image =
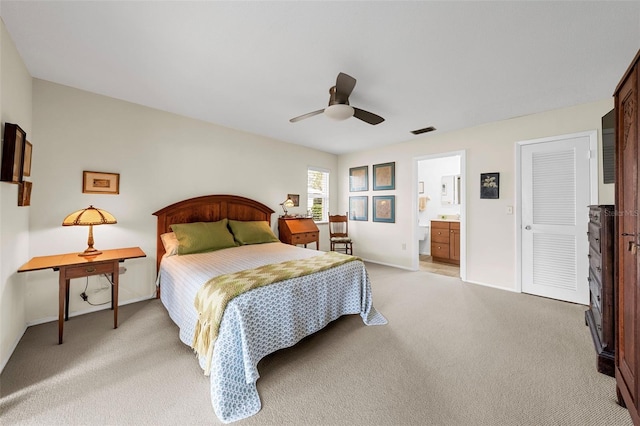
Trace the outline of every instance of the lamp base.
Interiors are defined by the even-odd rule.
[[[78,256],[85,256],[83,257],[96,256],[102,254],[102,251],[100,251],[92,247],[88,247],[84,252],[80,253],[78,253]]]

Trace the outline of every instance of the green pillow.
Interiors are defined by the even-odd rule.
[[[233,235],[229,231],[227,227],[227,220],[226,218],[216,222],[198,222],[179,224],[172,224],[171,228],[175,233],[179,243],[178,250],[178,255],[208,252],[236,246]]]
[[[241,221],[229,220],[229,225],[235,239],[240,245],[255,244],[274,242],[278,242],[279,240],[274,234],[267,221]]]

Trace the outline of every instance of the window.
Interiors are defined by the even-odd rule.
[[[328,222],[329,202],[329,171],[323,169],[308,167],[308,192],[307,209],[310,211],[315,222]]]

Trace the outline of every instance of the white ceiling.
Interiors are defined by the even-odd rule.
[[[337,1],[333,2],[159,1],[0,1],[0,14],[32,77],[61,84],[253,133],[338,154],[422,138],[428,143],[429,136],[413,136],[409,131],[433,125],[442,132],[608,98],[640,46],[640,1],[539,2],[531,1],[489,2],[461,2]],[[358,79],[349,103],[384,117],[386,121],[374,127],[354,118],[339,122],[320,115],[292,124],[290,118],[325,107],[338,72],[344,72]]]

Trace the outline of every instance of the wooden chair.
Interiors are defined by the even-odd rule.
[[[333,215],[329,214],[330,250],[340,252],[351,255],[353,254],[352,247],[352,241],[348,234],[348,215]]]

